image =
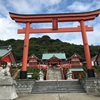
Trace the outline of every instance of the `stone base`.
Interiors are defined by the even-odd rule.
[[[0,100],[12,100],[17,98],[19,96],[16,94],[16,90],[14,84],[15,86],[15,81],[9,76],[4,76],[0,77]]]
[[[13,86],[0,86],[0,100],[12,100],[17,98],[18,96],[16,93],[16,92],[14,84]]]
[[[88,77],[95,77],[94,70],[92,69],[88,69],[87,72]]]
[[[27,79],[27,71],[20,71],[20,79]]]
[[[74,80],[71,78],[67,78],[67,80]]]
[[[42,80],[40,77],[39,81],[44,81],[43,77]]]

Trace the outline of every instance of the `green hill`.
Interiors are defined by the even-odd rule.
[[[30,38],[29,51],[29,56],[33,54],[40,58],[40,59],[42,58],[42,54],[48,52],[48,53],[53,52],[53,53],[58,52],[56,53],[63,52],[66,54],[66,57],[69,57],[75,53],[77,53],[83,57],[85,58],[84,55],[84,50],[83,45],[78,45],[72,44],[65,42],[60,41],[62,40],[56,39],[57,40],[52,39],[48,36],[44,35],[46,36],[44,36],[40,38]],[[0,46],[5,46],[12,45],[12,48],[17,61],[18,62],[22,60],[23,49],[23,45],[24,41],[22,40],[18,40],[10,39],[5,41],[1,40],[0,41]],[[95,46],[91,45],[90,47],[91,57],[95,56],[100,50],[100,46]]]

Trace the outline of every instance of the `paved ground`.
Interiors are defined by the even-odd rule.
[[[100,95],[92,95],[84,93],[64,93],[60,94],[22,94],[18,96],[20,97],[15,100],[100,100]]]

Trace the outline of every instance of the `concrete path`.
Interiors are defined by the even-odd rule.
[[[60,94],[22,94],[18,96],[20,97],[15,100],[100,100],[100,95],[92,95],[84,93],[64,93]]]

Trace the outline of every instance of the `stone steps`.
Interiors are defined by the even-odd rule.
[[[55,91],[35,91],[30,93],[35,94],[41,94],[54,93],[85,93],[84,90],[73,90],[63,91],[65,90],[61,91],[62,90],[58,91],[59,90]]]
[[[32,90],[32,93],[84,93],[85,91],[81,85],[80,85],[78,81],[37,81],[34,86]]]
[[[40,82],[42,81],[37,81],[35,85],[36,86],[57,86],[55,85],[64,86],[69,86],[69,85],[71,86],[75,85],[79,85],[80,84],[76,81],[72,82],[74,81],[44,81]],[[66,84],[67,83],[69,84]]]
[[[48,71],[48,80],[61,80],[62,78],[61,74],[61,70],[58,68],[49,68]]]

